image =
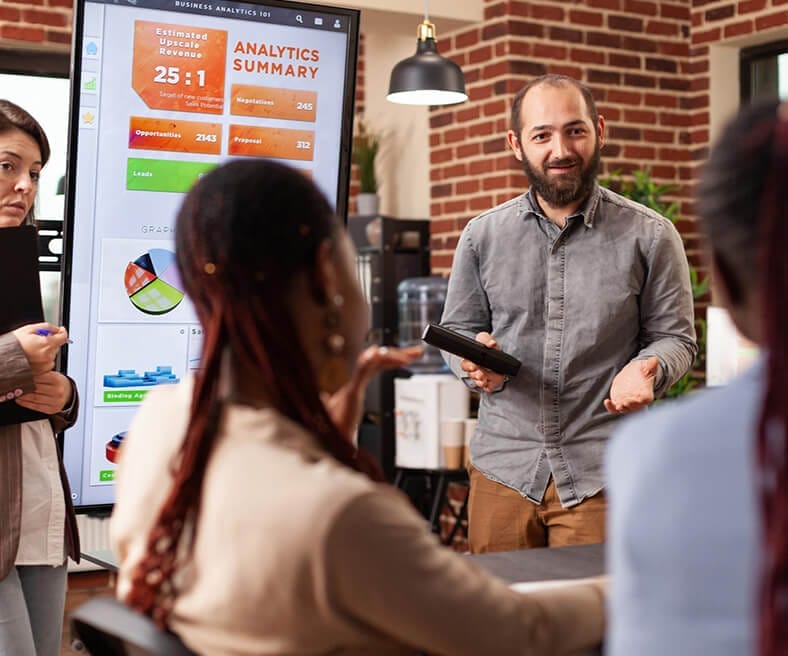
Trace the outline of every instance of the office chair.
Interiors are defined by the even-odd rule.
[[[93,656],[196,656],[196,654],[186,647],[174,633],[160,630],[150,618],[139,613],[112,597],[101,597],[92,599],[76,608],[71,615],[71,627],[73,636],[82,642],[87,652]]]

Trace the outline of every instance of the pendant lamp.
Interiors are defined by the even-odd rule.
[[[467,100],[462,70],[456,63],[440,55],[437,50],[435,27],[429,20],[427,3],[425,1],[425,20],[418,27],[418,38],[416,54],[397,63],[391,74],[387,100],[395,103],[413,105],[446,105],[459,103]]]

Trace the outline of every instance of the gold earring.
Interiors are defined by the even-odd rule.
[[[349,380],[349,371],[344,356],[346,338],[338,332],[340,321],[340,310],[344,304],[344,299],[340,294],[336,294],[332,300],[331,306],[327,309],[325,324],[328,334],[323,341],[323,346],[326,356],[318,373],[318,385],[322,392],[334,393]]]

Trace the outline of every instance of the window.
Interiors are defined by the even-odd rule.
[[[761,98],[788,100],[788,41],[773,43],[742,49],[740,56],[741,99],[742,103]]]

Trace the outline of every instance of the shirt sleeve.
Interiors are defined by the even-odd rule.
[[[604,597],[602,583],[590,582],[528,594],[515,593],[504,583],[478,568],[468,556],[461,555],[439,545],[404,497],[387,492],[375,491],[356,498],[338,515],[329,532],[325,544],[326,569],[335,607],[348,621],[360,623],[400,644],[435,654],[519,656],[561,654],[598,645],[602,640],[604,625]]]
[[[11,333],[0,335],[0,360],[4,364],[0,369],[0,402],[12,399],[24,393],[35,391],[35,386],[31,369],[26,356],[15,336]]]
[[[472,231],[473,221],[471,221],[462,232],[455,252],[441,321],[441,325],[475,339],[476,334],[483,331],[491,332],[491,313],[488,299],[481,280],[478,257],[472,243]],[[459,367],[462,358],[442,351],[442,356],[455,375],[473,390],[478,390],[470,381],[466,372]]]
[[[696,334],[694,324],[694,309],[688,263],[680,235],[670,222],[666,219],[661,222],[648,256],[648,273],[641,292],[640,305],[641,329],[640,333],[641,349],[635,359],[641,359],[656,356],[660,363],[660,370],[655,387],[655,396],[660,396],[692,367],[697,351]]]

